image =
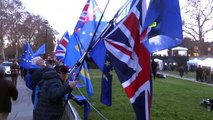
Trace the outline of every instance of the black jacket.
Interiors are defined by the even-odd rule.
[[[63,97],[71,90],[72,90],[68,84],[68,83],[63,84],[62,81],[55,70],[54,70],[43,73],[43,77],[44,83],[43,83],[40,94],[38,104],[34,112],[33,120],[58,120],[60,117],[63,111]]]
[[[4,112],[8,113],[11,112],[11,97],[13,100],[17,100],[18,94],[18,92],[16,88],[12,83],[12,82],[6,79],[7,78],[2,78],[1,76],[0,81],[0,113]]]

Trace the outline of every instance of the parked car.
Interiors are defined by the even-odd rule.
[[[11,67],[12,62],[5,61],[1,64],[5,67],[5,74],[6,76],[10,76],[11,74],[10,65]]]

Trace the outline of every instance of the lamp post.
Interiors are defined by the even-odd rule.
[[[48,52],[48,47],[47,34],[47,29],[48,21],[45,21],[46,28],[45,35],[45,45],[46,43],[45,48],[45,52],[46,56],[45,54],[46,60],[48,58],[48,54],[47,50]]]
[[[15,59],[18,59],[18,42],[15,43],[16,47],[15,45],[16,49]]]

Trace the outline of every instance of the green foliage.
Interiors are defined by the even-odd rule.
[[[212,112],[208,112],[206,108],[200,106],[200,100],[207,98],[211,98],[213,95],[213,87],[211,86],[201,84],[177,79],[168,77],[167,79],[158,78],[155,80],[153,80],[153,92],[151,112],[151,120],[211,120],[213,116]],[[110,108],[100,103],[101,85],[101,72],[98,70],[90,70],[90,74],[91,76],[95,94],[89,101],[103,116],[110,120],[135,120],[135,114],[133,109],[116,75],[114,74],[113,82],[112,105]],[[89,115],[89,120],[102,120],[103,118],[91,107]],[[77,105],[73,100],[72,103],[75,107],[79,113],[83,119],[84,107]],[[80,94],[76,88],[73,92]],[[85,88],[80,90],[85,91]],[[84,96],[86,94],[84,91]]]

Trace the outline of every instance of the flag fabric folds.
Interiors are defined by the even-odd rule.
[[[55,57],[58,59],[56,60],[63,61],[64,59],[67,47],[67,45],[69,42],[69,35],[68,31],[66,31],[59,42],[54,53]]]
[[[106,104],[104,105],[111,106],[112,104],[112,70],[113,70],[111,62],[109,57],[108,54],[106,54],[106,58],[103,70],[102,71],[101,89],[101,103]]]
[[[95,31],[99,21],[102,14],[95,0],[87,0],[87,1],[83,9],[78,21],[76,25],[73,33],[70,39],[70,43],[68,44],[67,51],[65,57],[65,61],[64,63],[68,65],[71,68],[73,68],[76,62],[81,58],[82,54],[83,53],[87,50],[91,42],[91,40]],[[81,73],[80,75],[83,79],[85,83],[88,95],[88,97],[91,97],[94,93],[93,89],[86,63],[84,61],[82,69],[80,72]],[[94,38],[95,38],[96,41],[96,38],[101,32],[103,28],[108,23],[106,22],[101,22],[99,28],[96,33]]]
[[[41,68],[41,66],[36,65],[35,62],[37,59],[40,59],[40,56],[37,56],[43,53],[43,49],[45,49],[44,43],[36,52],[36,54],[34,54],[33,50],[31,48],[29,43],[27,42],[25,46],[24,52],[21,59],[19,63],[21,68],[22,67],[25,69],[37,68]]]
[[[137,120],[149,120],[150,118],[151,96],[152,96],[151,85],[151,79],[150,70],[151,72],[150,63],[150,53],[142,43],[141,45],[141,38],[143,34],[142,26],[143,22],[142,23],[144,8],[146,1],[144,0],[137,0],[133,6],[127,17],[116,26],[114,30],[108,35],[104,41],[106,47],[109,52],[110,59],[120,81],[135,111]]]
[[[78,61],[81,57],[82,56],[82,52],[77,40],[77,39],[73,34],[71,37],[70,35],[70,40],[67,46],[67,50],[65,55],[64,64],[68,66],[69,68],[73,68]],[[87,92],[89,99],[92,95],[93,96],[94,93],[90,77],[89,72],[87,67],[86,62],[84,62],[80,71],[80,76],[84,82],[86,87]],[[76,69],[75,73],[78,73],[80,68],[79,68],[77,69]]]
[[[92,50],[91,49],[90,55],[93,60],[102,72],[101,87],[101,97],[100,99],[101,103],[106,104],[104,105],[111,106],[112,104],[112,71],[113,69],[111,64],[110,59],[107,53],[103,40],[99,40],[98,42]],[[111,31],[111,29],[110,29],[107,31]],[[105,33],[108,34],[108,32]]]
[[[31,48],[29,43],[27,42],[25,46],[24,52],[21,59],[19,64],[21,68],[22,67],[25,69],[30,69],[31,67],[31,62],[33,58],[34,54]]]
[[[76,95],[72,95],[72,99],[79,105],[81,106],[84,105],[84,120],[88,120],[90,108],[90,105],[87,100],[84,96]]]
[[[144,44],[149,51],[151,53],[159,51],[165,49],[169,48],[174,47],[182,43],[183,39],[182,32],[182,23],[180,11],[179,0],[151,0],[149,6],[146,17],[144,23],[143,30],[144,28],[144,34],[148,34],[148,37],[145,37],[142,43]]]
[[[75,27],[74,32],[75,35],[81,44],[83,49],[83,50],[87,50],[89,46],[93,35],[97,27],[97,26],[102,14],[95,0],[88,0],[83,9],[82,12],[81,16],[80,16],[78,21]],[[104,19],[102,22],[101,20],[100,26],[99,26],[96,34],[94,38],[95,38],[96,41],[97,36],[101,33],[103,28],[106,26],[107,23]]]
[[[102,104],[104,104],[108,106],[111,106],[112,104],[112,72],[113,68],[111,64],[110,59],[108,55],[108,53],[105,47],[103,40],[100,40],[97,44],[92,50],[90,53],[90,57],[91,56],[93,60],[102,72],[101,87],[101,96],[100,100]]]
[[[33,56],[36,57],[40,55],[45,54],[45,44],[42,44],[34,54]]]

